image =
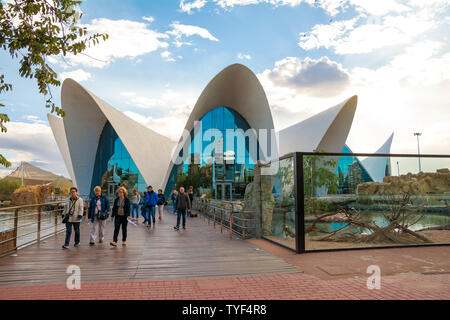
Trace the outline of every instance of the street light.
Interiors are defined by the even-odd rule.
[[[418,153],[419,171],[419,172],[423,171],[421,169],[420,151],[419,142],[419,136],[423,135],[422,134],[422,133],[417,132],[413,134],[415,135],[413,136],[417,136]]]
[[[395,162],[397,163],[398,175],[399,176],[400,176],[399,165],[399,161]]]

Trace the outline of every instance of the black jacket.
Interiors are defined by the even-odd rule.
[[[130,202],[128,198],[126,196],[124,199],[124,217],[126,217],[130,216]],[[119,197],[117,197],[114,201],[114,203],[112,211],[112,217],[114,217],[118,215],[119,201]]]
[[[180,193],[177,195],[176,202],[176,209],[180,209],[183,210],[187,209],[191,209],[191,202],[189,197],[187,193]]]
[[[164,205],[166,201],[164,195],[165,194],[159,194],[157,195],[158,197],[157,205]]]

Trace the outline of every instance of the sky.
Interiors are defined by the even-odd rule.
[[[244,64],[256,74],[266,93],[277,130],[290,126],[337,104],[354,95],[358,95],[358,105],[347,142],[354,153],[374,153],[394,131],[391,153],[417,153],[417,141],[414,132],[421,132],[420,143],[421,154],[450,154],[450,0],[150,0],[84,0],[80,8],[83,13],[81,22],[90,32],[109,33],[109,40],[86,50],[86,55],[49,57],[49,62],[61,79],[73,78],[99,97],[137,121],[175,140],[179,138],[192,108],[209,81],[224,68],[235,63]],[[8,132],[0,135],[0,152],[12,162],[12,168],[0,168],[0,176],[6,175],[23,160],[58,174],[69,176],[46,118],[45,97],[41,96],[33,79],[21,79],[18,73],[18,61],[11,58],[7,52],[0,51],[0,71],[13,86],[13,91],[0,96],[11,121],[7,124]],[[60,103],[60,86],[51,89],[56,103]]]

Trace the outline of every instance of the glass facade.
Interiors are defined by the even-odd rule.
[[[201,118],[195,130],[191,131],[189,144],[188,154],[184,156],[182,150],[179,155],[184,160],[182,164],[175,164],[170,174],[165,191],[167,197],[174,188],[193,186],[195,195],[205,194],[211,198],[230,200],[234,199],[243,198],[246,185],[253,180],[255,159],[251,155],[249,138],[244,135],[250,127],[246,120],[235,111],[227,107],[221,106],[210,111]],[[234,136],[229,140],[230,130]],[[260,149],[257,144],[255,150]]]
[[[135,187],[140,192],[146,191],[146,184],[136,165],[119,137],[109,122],[107,122],[101,134],[96,155],[95,163],[91,185],[91,197],[93,194],[93,188],[96,186],[101,186],[103,194],[113,195],[118,186],[124,186],[130,194]]]
[[[343,156],[339,158],[335,173],[339,178],[338,189],[337,194],[355,194],[358,184],[365,182],[374,182],[370,176],[357,157],[351,156]],[[342,153],[346,153],[350,154],[352,152],[346,144],[344,146]]]

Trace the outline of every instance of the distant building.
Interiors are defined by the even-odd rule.
[[[187,188],[191,185],[214,197],[227,199],[243,197],[246,185],[253,180],[254,166],[257,160],[269,161],[285,154],[298,151],[311,152],[315,150],[325,150],[329,152],[342,152],[351,127],[357,104],[357,96],[353,97],[306,120],[279,131],[279,141],[275,140],[272,114],[263,88],[254,73],[243,65],[235,64],[224,69],[210,81],[201,94],[190,115],[185,126],[185,132],[191,133],[185,142],[181,137],[178,143],[146,127],[125,115],[71,79],[65,79],[62,88],[61,99],[66,115],[63,119],[52,115],[48,115],[49,122],[71,178],[82,194],[89,194],[97,184],[107,193],[113,193],[119,185],[144,191],[147,185],[163,189],[167,195],[176,186],[182,184]],[[234,130],[237,139],[245,141],[244,145],[234,144],[223,138],[228,130]],[[212,134],[208,143],[199,141]],[[172,155],[178,156],[182,161],[174,162]],[[356,170],[351,179],[360,179]],[[260,135],[267,130],[268,136]],[[254,146],[251,141],[257,141]]]

